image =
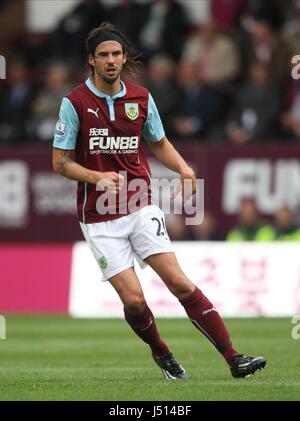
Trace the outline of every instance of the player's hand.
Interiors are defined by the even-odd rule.
[[[120,192],[124,184],[124,177],[121,175],[115,172],[105,172],[101,173],[97,173],[99,174],[99,178],[97,184],[96,182],[97,188],[97,190],[102,191],[107,191],[111,193],[115,193],[116,194]]]
[[[171,198],[176,198],[180,191],[182,194],[184,201],[188,200],[196,191],[196,178],[193,169],[189,167],[186,167],[181,171],[180,176],[180,180],[174,193]]]

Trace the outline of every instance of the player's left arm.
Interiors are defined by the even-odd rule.
[[[181,181],[181,185],[184,186],[184,180],[191,180],[192,184],[192,195],[196,190],[196,178],[193,170],[186,162],[178,152],[169,141],[165,135],[160,141],[153,141],[155,142],[148,141],[148,144],[154,156],[164,165],[169,169],[176,172],[180,174]]]
[[[165,135],[164,129],[155,103],[150,93],[149,95],[147,119],[144,124],[142,130],[142,136],[147,141],[150,148],[156,158],[164,165],[168,168],[180,174],[181,182],[181,188],[184,187],[184,180],[191,180],[192,184],[191,186],[192,190],[188,189],[186,197],[195,192],[196,188],[196,180],[194,172],[187,164],[185,161],[169,141]]]

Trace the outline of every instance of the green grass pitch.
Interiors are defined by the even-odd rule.
[[[267,368],[246,379],[233,379],[223,359],[205,337],[193,327],[188,319],[159,319],[157,323],[164,338],[176,357],[188,371],[189,379],[185,381],[168,381],[163,378],[159,368],[153,362],[148,347],[130,330],[125,321],[117,319],[76,319],[60,316],[6,316],[6,340],[0,340],[0,400],[82,400],[117,401],[128,400],[132,401],[149,400],[157,401],[246,400],[300,400],[300,378],[299,374],[300,358],[300,340],[293,340],[291,336],[291,319],[227,319],[226,322],[236,347],[248,355],[264,355],[268,362]]]

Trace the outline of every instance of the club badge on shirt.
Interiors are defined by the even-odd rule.
[[[126,114],[129,119],[134,120],[138,118],[139,112],[139,104],[137,103],[125,103],[125,110]]]

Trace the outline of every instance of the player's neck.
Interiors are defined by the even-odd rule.
[[[120,82],[120,78],[117,79],[114,83],[110,84],[108,83],[104,80],[100,78],[95,75],[92,79],[93,83],[97,90],[107,95],[112,96],[116,95],[117,94],[122,91],[122,86]]]

